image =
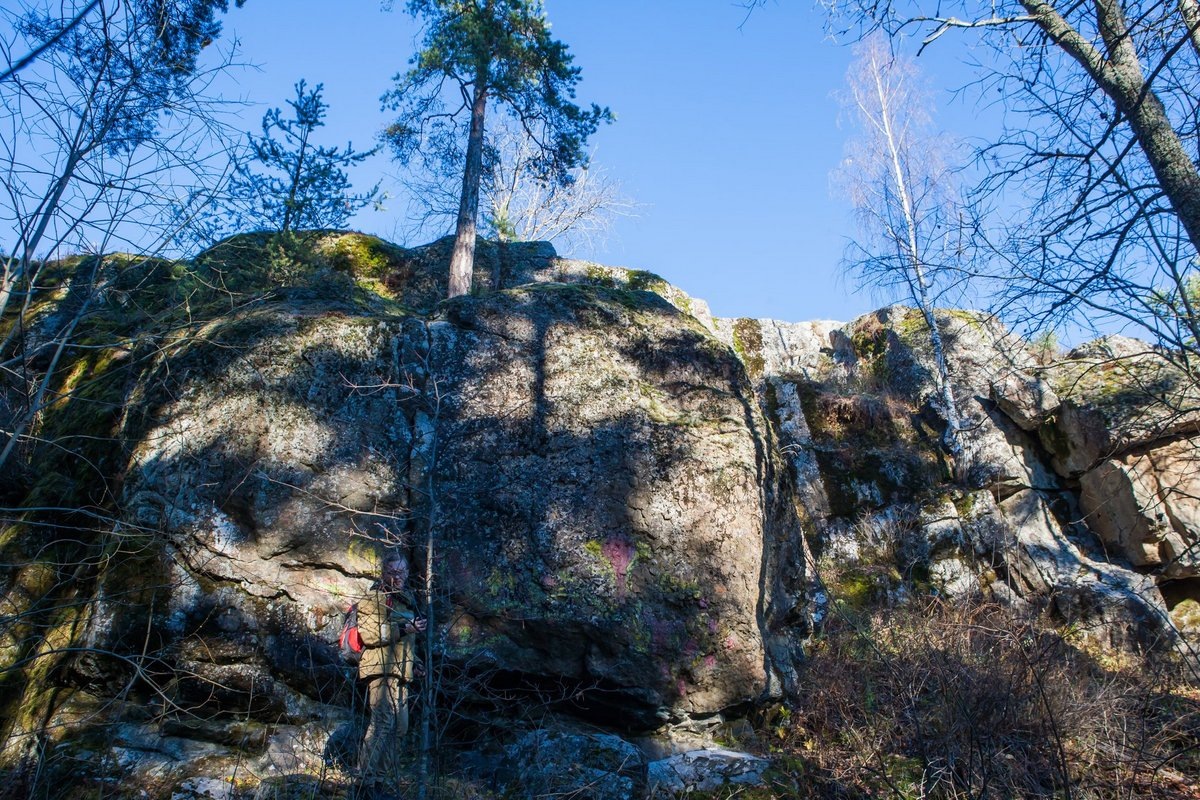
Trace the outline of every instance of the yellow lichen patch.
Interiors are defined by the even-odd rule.
[[[1171,610],[1170,614],[1172,621],[1179,630],[1200,633],[1200,603],[1192,599],[1186,599],[1179,603]]]
[[[757,319],[745,318],[738,318],[733,325],[733,340],[734,348],[745,366],[747,374],[752,380],[756,380],[762,376],[765,368],[765,360],[763,354],[763,344],[761,323]]]
[[[49,722],[57,709],[74,693],[73,689],[59,685],[53,676],[65,659],[69,658],[78,644],[79,637],[86,628],[87,614],[85,605],[67,600],[43,616],[49,618],[49,623],[35,647],[16,665],[5,671],[3,681],[13,702],[0,715],[12,721],[7,732],[10,743],[14,737],[33,736],[45,736],[51,741],[59,741],[71,733],[67,728],[50,726]]]
[[[375,237],[357,233],[348,233],[326,238],[317,243],[315,250],[327,257],[334,268],[351,274],[357,277],[382,280],[390,270],[399,265],[403,260],[404,255],[402,250]]]
[[[57,571],[52,565],[41,562],[33,562],[22,568],[17,574],[10,588],[0,599],[0,616],[10,620],[0,639],[0,670],[7,670],[20,660],[27,646],[26,639],[34,626],[33,610],[38,602],[53,590],[57,583]]]

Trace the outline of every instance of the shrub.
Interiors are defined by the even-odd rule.
[[[995,604],[983,602],[953,604],[930,597],[907,606],[865,615],[834,615],[812,648],[804,696],[776,733],[786,748],[805,754],[845,790],[899,798],[1036,798],[1197,797],[1191,777],[1200,773],[1200,694],[1183,687],[1171,663],[1102,664],[1057,630]]]

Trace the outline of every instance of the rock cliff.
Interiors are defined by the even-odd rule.
[[[55,394],[3,491],[11,511],[3,533],[3,758],[18,791],[34,793],[50,779],[184,797],[226,796],[350,766],[362,700],[335,647],[344,608],[371,585],[383,547],[404,546],[430,581],[439,700],[455,710],[445,735],[491,735],[574,718],[625,736],[704,728],[799,688],[804,642],[820,625],[835,587],[874,602],[904,602],[904,592],[980,595],[1048,613],[1112,647],[1187,649],[1199,587],[1192,460],[1196,419],[1181,372],[1132,341],[1109,339],[1046,363],[994,321],[965,311],[941,313],[954,387],[966,420],[967,464],[949,465],[937,445],[943,429],[920,315],[893,307],[845,324],[713,319],[706,306],[651,274],[559,259],[547,245],[482,246],[475,294],[442,303],[448,240],[410,251],[358,234],[311,234],[299,252],[274,251],[266,237],[236,237],[188,264],[120,258],[57,265],[58,294],[25,317],[33,369],[49,370],[56,342],[86,292],[91,308],[53,378]],[[900,555],[904,575],[868,570],[866,551],[886,539]]]
[[[718,331],[758,374],[758,390],[779,434],[821,546],[827,547],[842,568],[879,537],[904,540],[906,578],[949,596],[988,595],[1006,603],[1043,609],[1105,644],[1125,648],[1177,648],[1190,655],[1193,630],[1171,621],[1173,608],[1195,602],[1200,585],[1187,580],[1200,526],[1188,499],[1199,487],[1185,465],[1194,461],[1196,422],[1185,376],[1159,354],[1132,340],[1106,339],[1040,364],[1031,347],[988,316],[969,312],[938,312],[954,391],[963,419],[964,464],[948,464],[938,443],[946,424],[939,408],[925,321],[915,310],[894,306],[845,324],[741,320],[718,323]],[[902,583],[884,578],[869,590],[882,597]]]

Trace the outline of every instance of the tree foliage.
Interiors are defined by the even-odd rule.
[[[580,74],[565,44],[553,38],[540,2],[533,0],[410,0],[407,11],[425,22],[423,45],[406,72],[396,77],[396,87],[384,96],[384,104],[399,114],[384,136],[399,161],[408,165],[423,153],[447,151],[445,145],[466,139],[454,254],[451,263],[450,296],[470,291],[481,182],[484,169],[484,139],[489,103],[511,117],[534,145],[529,168],[546,183],[570,183],[574,169],[586,163],[586,142],[599,125],[612,119],[611,112],[594,104],[585,110],[573,101]]]
[[[195,71],[199,52],[213,42],[222,29],[216,14],[228,11],[229,0],[142,0],[131,4],[133,14],[154,24],[154,39],[158,47],[158,61],[183,74]],[[105,18],[112,13],[111,2],[108,7],[100,0],[90,0],[77,10],[68,11],[64,5],[59,19],[46,15],[46,20],[54,20],[50,34],[32,43],[26,55],[10,60],[0,72],[0,81],[8,80],[30,65],[64,38],[89,23],[89,16],[95,14]],[[236,6],[241,7],[246,0],[235,0]]]
[[[532,163],[537,157],[537,147],[519,126],[500,124],[487,131],[484,145],[480,223],[482,235],[502,241],[550,241],[565,249],[592,247],[607,235],[615,218],[634,214],[637,205],[603,167],[590,160],[587,165],[574,168],[566,181],[545,180]],[[439,234],[446,219],[455,219],[460,202],[461,166],[465,157],[458,140],[444,141],[442,151],[433,147],[422,153],[423,168],[405,179],[412,205],[411,219],[421,233],[434,226]]]
[[[220,32],[214,13],[228,5],[219,1],[124,3],[104,0],[87,6],[75,16],[49,14],[46,8],[29,2],[2,13],[14,36],[5,46],[7,53],[27,49],[38,56],[0,84],[0,111],[10,134],[0,141],[4,196],[0,209],[8,229],[0,247],[8,255],[0,275],[0,314],[4,311],[17,283],[28,278],[32,260],[68,243],[86,246],[116,232],[110,223],[117,216],[128,217],[132,205],[158,213],[173,204],[171,185],[183,185],[206,165],[191,157],[213,142],[211,102],[200,93],[199,51]],[[154,224],[144,215],[143,226],[153,230]],[[141,182],[152,178],[152,192]]]
[[[378,185],[363,194],[353,194],[345,169],[360,163],[378,150],[356,152],[350,144],[343,149],[318,145],[312,141],[314,132],[324,125],[328,106],[321,98],[322,83],[310,89],[302,79],[295,86],[296,98],[288,101],[292,114],[286,118],[279,107],[268,111],[262,119],[262,135],[248,140],[253,159],[239,163],[229,189],[238,226],[284,233],[300,229],[341,228],[354,213],[370,203],[378,196]]]

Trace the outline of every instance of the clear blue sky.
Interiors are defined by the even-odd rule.
[[[883,304],[884,299],[853,291],[853,282],[840,276],[838,262],[853,226],[848,205],[830,191],[829,173],[838,163],[847,131],[839,127],[837,99],[850,56],[849,49],[826,40],[822,14],[803,0],[769,4],[748,17],[734,0],[545,0],[555,35],[569,45],[583,71],[580,100],[611,106],[619,120],[594,137],[595,158],[640,205],[635,218],[619,220],[603,249],[570,255],[657,272],[692,295],[707,300],[717,315],[767,317],[793,321],[823,318],[845,320]],[[298,78],[323,83],[330,112],[321,143],[370,147],[388,119],[378,100],[414,51],[416,25],[403,11],[381,12],[378,0],[251,0],[225,18],[225,37],[240,39],[242,57],[258,67],[238,72],[223,93],[250,101],[241,113],[246,129],[255,130],[266,107],[284,104]],[[366,210],[352,221],[357,228],[397,240],[406,203],[396,197],[385,212]],[[351,175],[360,188],[383,176],[384,188],[400,193],[386,176],[393,168],[383,153]]]

